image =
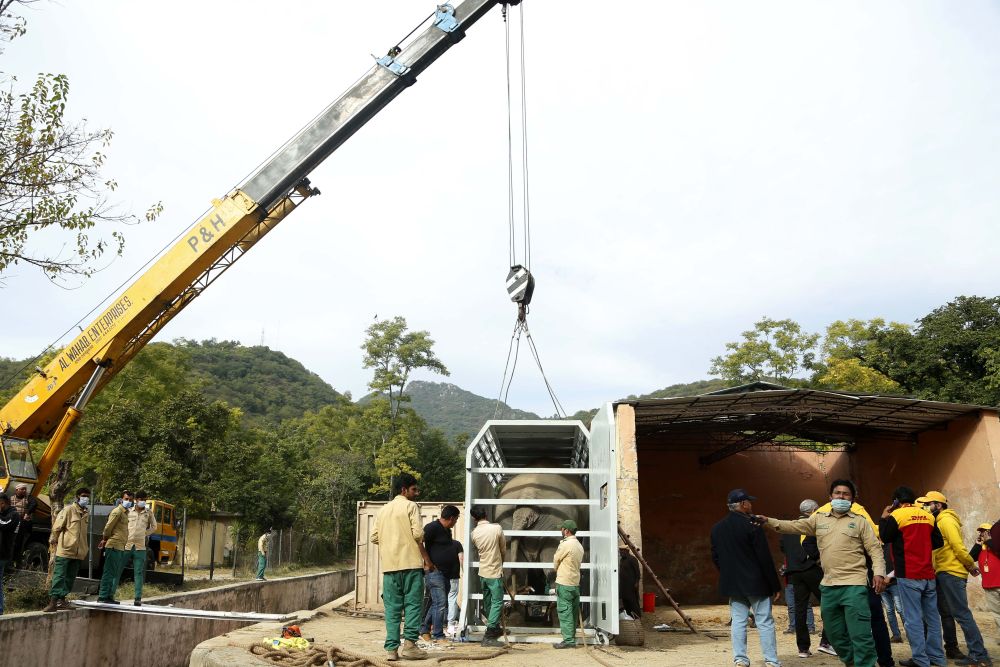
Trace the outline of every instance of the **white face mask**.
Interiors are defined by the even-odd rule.
[[[80,497],[77,502],[80,506],[86,508],[89,504],[89,497]]]
[[[121,503],[125,509],[130,509],[133,505],[133,501],[129,500],[125,500]]]

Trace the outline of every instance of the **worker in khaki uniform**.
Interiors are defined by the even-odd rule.
[[[128,510],[127,518],[128,522],[128,533],[124,548],[126,556],[126,562],[131,562],[134,575],[134,606],[141,606],[141,601],[147,557],[147,537],[158,530],[158,525],[146,503],[147,495],[145,491],[137,491],[136,496],[136,503],[134,507]]]
[[[89,513],[87,509],[90,498],[90,490],[86,488],[77,489],[74,502],[64,507],[57,517],[51,531],[49,547],[55,550],[55,561],[49,595],[50,601],[43,611],[50,612],[71,608],[65,597],[71,592],[79,567],[88,554],[88,541]]]
[[[553,559],[556,575],[557,612],[563,641],[554,645],[555,649],[576,648],[576,631],[580,610],[580,580],[581,564],[584,554],[584,548],[576,537],[577,525],[573,520],[565,520],[560,526],[563,537]]]
[[[104,560],[99,592],[98,602],[117,604],[115,596],[126,562],[125,544],[128,538],[128,511],[133,505],[134,496],[131,491],[125,490],[122,494],[120,503],[111,511],[102,533],[102,538],[96,548],[104,550]]]
[[[868,567],[866,557],[871,560],[873,571],[873,589],[879,595],[885,588],[885,562],[882,548],[872,523],[859,513],[852,510],[857,487],[849,480],[835,480],[831,485],[831,509],[827,511],[819,510],[806,518],[795,520],[780,520],[764,517],[756,517],[780,533],[815,535],[824,572],[820,587],[822,592],[821,609],[824,628],[841,661],[857,667],[876,667],[876,653],[871,624],[871,610],[868,593]]]
[[[370,543],[378,545],[383,572],[382,597],[385,611],[386,639],[384,644],[388,661],[424,659],[428,654],[416,646],[421,621],[424,581],[424,572],[433,568],[422,542],[424,535],[419,509],[414,500],[419,494],[416,479],[408,473],[401,473],[394,483],[395,497],[378,512],[370,536]],[[400,650],[400,624],[404,620],[403,643]]]
[[[487,616],[487,626],[482,642],[482,646],[493,647],[503,646],[499,639],[503,634],[500,626],[504,593],[502,581],[503,571],[503,564],[506,554],[505,538],[501,526],[488,520],[485,508],[481,506],[474,506],[469,513],[477,524],[471,534],[471,540],[477,551],[479,563],[478,574],[483,597],[482,606]]]
[[[256,580],[261,581],[265,581],[265,571],[267,564],[267,558],[273,527],[269,527],[268,530],[259,537],[257,545],[257,552],[258,558],[257,563]]]

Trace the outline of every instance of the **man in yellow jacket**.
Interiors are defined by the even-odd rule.
[[[88,554],[88,538],[90,489],[82,487],[76,491],[74,502],[64,507],[57,517],[50,535],[49,549],[55,549],[55,562],[49,596],[50,600],[43,612],[51,612],[71,608],[65,598],[71,591],[80,566]]]
[[[944,545],[933,552],[933,557],[939,604],[945,636],[946,657],[956,657],[957,641],[955,622],[961,626],[967,644],[968,658],[958,658],[958,664],[986,667],[992,664],[979,629],[969,607],[966,588],[969,574],[980,576],[977,565],[965,548],[961,533],[961,521],[956,512],[948,507],[947,497],[938,491],[930,491],[916,501],[925,505],[935,517],[937,527],[942,536]]]
[[[120,503],[111,511],[102,533],[102,538],[96,548],[104,550],[103,570],[99,590],[98,602],[117,604],[115,596],[126,562],[125,544],[128,537],[128,510],[132,507],[134,498],[133,493],[126,489],[122,494]]]
[[[576,537],[577,525],[573,520],[566,520],[560,526],[563,537],[553,558],[556,575],[557,612],[563,641],[554,645],[555,649],[576,648],[576,628],[580,611],[580,571],[585,549]]]

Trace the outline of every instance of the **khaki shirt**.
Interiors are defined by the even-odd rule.
[[[479,558],[479,576],[483,578],[492,579],[502,578],[503,563],[506,551],[504,534],[502,528],[499,524],[492,523],[484,519],[480,521],[472,532],[471,539],[478,552]]]
[[[383,572],[391,572],[423,568],[423,559],[420,548],[423,537],[423,531],[419,509],[417,504],[398,494],[378,512],[370,536],[370,543],[379,545],[379,553]]]
[[[158,525],[151,511],[148,507],[140,511],[134,507],[128,510],[127,516],[128,522],[128,534],[124,549],[129,552],[134,546],[137,550],[144,550],[146,547],[146,540],[149,535],[157,531]]]
[[[584,554],[584,547],[574,535],[562,539],[554,556],[554,566],[556,570],[556,583],[565,586],[579,586],[581,574],[581,564]]]
[[[102,536],[106,541],[105,548],[120,550],[124,550],[125,545],[128,538],[128,510],[120,504],[111,511],[106,524],[102,532]]]
[[[257,546],[258,553],[266,557],[268,553],[268,549],[270,540],[270,533],[265,533],[260,536]]]
[[[817,511],[807,518],[795,520],[780,520],[769,518],[768,525],[780,533],[816,535],[824,577],[821,582],[824,586],[868,585],[866,554],[871,559],[874,575],[885,576],[885,561],[881,545],[870,522],[861,515],[852,511],[839,516],[830,512]]]
[[[58,515],[50,535],[50,545],[56,545],[55,556],[80,560],[86,559],[89,551],[88,540],[89,512],[78,504],[74,502],[64,507]]]

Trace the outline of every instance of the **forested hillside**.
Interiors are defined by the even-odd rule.
[[[483,397],[463,389],[453,384],[422,381],[411,381],[406,388],[406,393],[410,399],[410,406],[432,427],[440,429],[451,439],[460,435],[473,436],[480,430],[484,422],[494,417],[496,400]],[[501,404],[500,419],[539,419],[538,415]]]

